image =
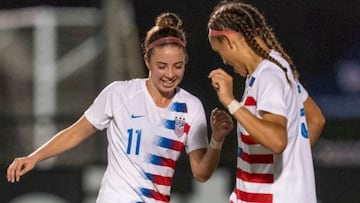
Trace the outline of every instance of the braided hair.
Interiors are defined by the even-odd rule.
[[[208,28],[221,31],[222,30],[232,30],[241,33],[244,37],[247,43],[250,47],[257,55],[274,63],[280,67],[284,71],[287,81],[291,84],[287,74],[287,69],[277,60],[270,56],[268,52],[262,48],[256,40],[256,37],[259,37],[269,48],[274,50],[280,53],[285,60],[289,63],[290,67],[295,78],[298,78],[298,73],[290,57],[284,50],[273,32],[271,27],[267,23],[265,17],[254,7],[248,4],[243,3],[238,1],[222,1],[216,6],[210,16],[208,24]]]

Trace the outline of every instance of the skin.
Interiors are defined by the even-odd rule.
[[[325,124],[325,118],[322,113],[320,109],[310,96],[304,101],[304,106],[306,118],[308,129],[308,133],[309,131],[311,145],[315,145],[317,142]]]
[[[147,88],[155,103],[160,107],[164,108],[168,106],[175,94],[175,90],[183,78],[185,69],[185,54],[183,48],[171,45],[159,47],[155,47],[150,57],[144,57],[145,63],[149,70],[149,77],[146,83]],[[9,166],[7,170],[7,180],[12,183],[20,181],[20,177],[27,173],[35,167],[37,163],[41,161],[64,152],[78,145],[97,131],[97,130],[83,115],[79,120],[69,127],[59,132],[50,140],[28,156],[16,158]],[[192,171],[195,178],[201,182],[206,181],[212,175],[218,164],[220,156],[220,149],[210,148],[195,150],[189,153],[189,157]],[[211,113],[210,121],[213,139],[221,143],[233,128],[232,118],[222,110],[214,109]]]
[[[184,75],[185,69],[186,54],[184,52],[183,48],[177,46],[169,45],[161,47],[156,47],[152,52],[151,58],[144,56],[144,60],[146,65],[149,70],[149,79],[147,82],[147,86],[156,104],[161,107],[167,107],[175,94],[175,89],[180,83]],[[220,158],[220,149],[216,150],[210,147],[207,149],[201,149],[195,150],[189,153],[190,164],[193,175],[198,181],[203,182],[209,179],[211,175],[217,166]],[[212,136],[215,141],[223,142],[226,135],[232,130],[233,126],[231,118],[228,114],[221,110],[215,109],[211,112],[210,120],[212,131]]]
[[[240,107],[233,115],[238,122],[249,132],[256,141],[276,154],[282,153],[285,149],[287,145],[287,119],[283,116],[266,112],[261,112],[262,118],[257,117],[251,113],[246,108]],[[241,34],[235,33],[231,33],[223,35],[223,38],[209,38],[210,44],[213,50],[219,54],[225,63],[233,67],[234,71],[243,77],[246,77],[254,72],[256,68],[264,59],[254,53],[254,51],[250,48]],[[225,106],[229,105],[231,101],[235,98],[233,94],[233,78],[221,68],[217,68],[209,73],[209,77],[221,103]],[[311,144],[314,144],[318,138],[323,128],[325,121],[324,117],[318,107],[309,96],[304,103],[305,110],[310,137]],[[256,38],[257,41],[262,48],[269,52],[270,50],[261,39]]]

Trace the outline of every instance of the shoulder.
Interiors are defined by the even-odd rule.
[[[142,88],[142,84],[144,83],[144,79],[130,79],[132,80],[116,81],[115,81],[111,83],[104,88],[105,91],[114,92],[119,92],[117,91],[125,92],[123,91],[129,92],[133,92],[137,90],[141,90]]]
[[[275,94],[275,92],[281,93],[282,94],[288,87],[289,89],[288,83],[286,77],[286,72],[285,72],[276,64],[268,60],[264,60],[259,66],[252,76],[255,78],[255,82],[253,82],[253,89],[257,91],[261,94],[268,93]]]
[[[269,83],[286,82],[286,78],[285,73],[279,66],[274,63],[267,60],[266,60],[262,62],[262,63],[258,68],[258,69],[254,75],[253,75],[257,80],[258,83]]]
[[[266,59],[265,59],[259,67],[259,72],[264,73],[283,74],[284,72],[285,71],[281,69],[283,68],[273,62]],[[279,62],[283,67],[288,68],[289,65],[288,64],[281,56],[279,53],[272,51],[270,54],[270,56]]]
[[[177,93],[177,98],[184,101],[184,102],[198,105],[202,105],[202,104],[199,98],[192,94],[186,90],[181,88],[178,88]]]
[[[136,78],[136,79],[127,80],[119,81],[115,81],[109,84],[108,87],[116,89],[119,88],[133,88],[131,89],[137,88],[141,88],[142,83],[146,82],[144,81],[145,79]]]
[[[118,100],[121,99],[121,100],[131,98],[133,94],[134,95],[138,94],[139,92],[143,92],[143,86],[144,80],[140,79],[131,79],[133,80],[120,81],[116,81],[112,82],[105,87],[100,93],[97,98],[109,99],[113,100],[114,99]]]
[[[264,60],[258,67],[256,71],[256,77],[260,79],[262,81],[268,83],[277,83],[275,82],[287,83],[286,74],[291,71],[289,67],[289,65],[286,60],[282,58],[282,57],[278,52],[272,51],[271,50],[270,55],[272,57],[280,63],[288,71],[285,71],[278,65],[268,60]]]

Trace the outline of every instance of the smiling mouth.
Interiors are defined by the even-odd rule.
[[[162,80],[162,83],[164,87],[170,88],[176,85],[176,79],[172,80]]]

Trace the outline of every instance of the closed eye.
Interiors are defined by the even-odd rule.
[[[175,68],[179,69],[183,68],[184,64],[184,62],[179,62],[174,64]]]
[[[167,65],[166,63],[158,62],[156,63],[159,69],[164,69],[168,66]]]

